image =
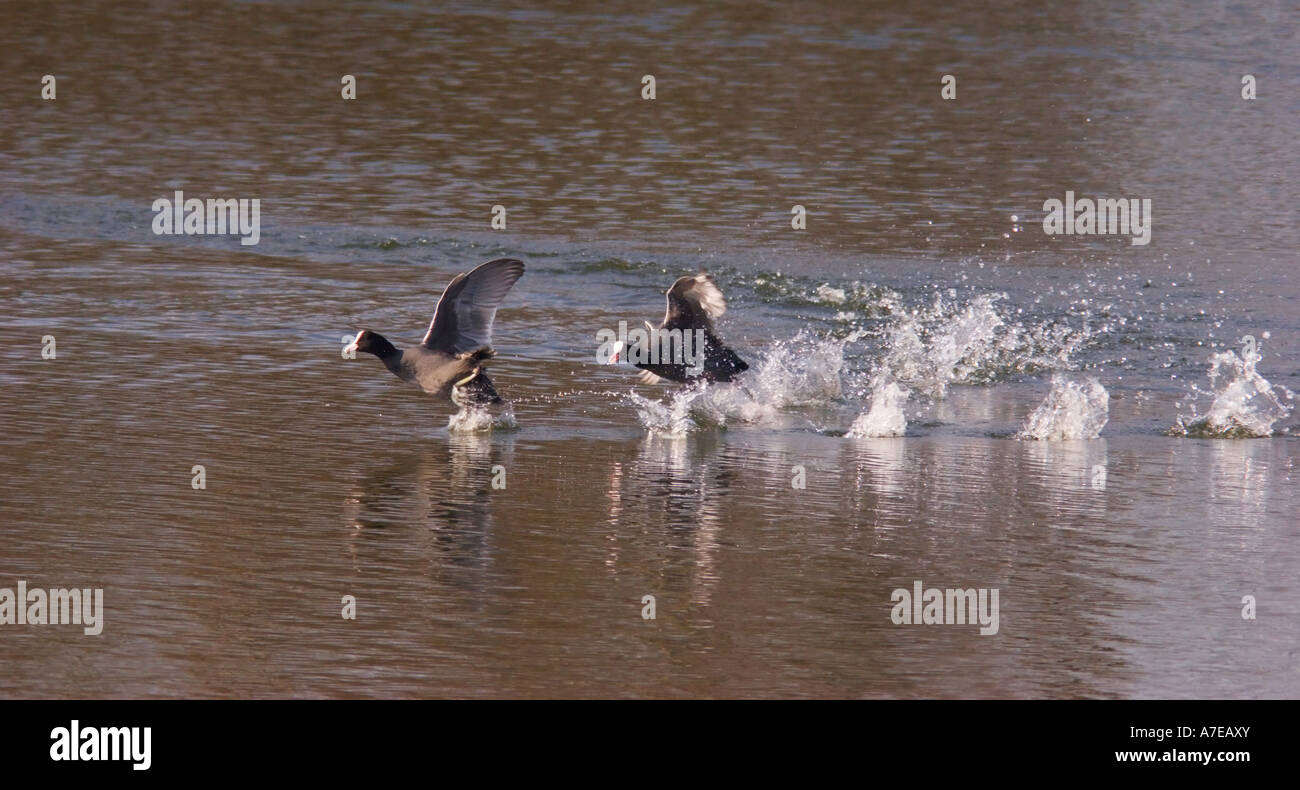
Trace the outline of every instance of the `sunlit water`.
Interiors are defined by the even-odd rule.
[[[107,615],[98,638],[73,627],[0,625],[0,692],[8,696],[1050,696],[1295,697],[1300,686],[1297,410],[1300,373],[1297,201],[1295,26],[1279,9],[1046,9],[1035,3],[972,11],[734,4],[712,7],[575,4],[557,9],[235,3],[187,7],[5,6],[0,31],[0,114],[0,317],[9,346],[0,372],[1,586],[103,587]],[[449,277],[500,254],[529,266],[498,315],[491,375],[511,406],[505,414],[462,414],[390,376],[374,358],[342,359],[344,336],[372,327],[402,345],[418,341]],[[597,364],[596,330],[662,316],[664,288],[705,265],[730,303],[718,331],[752,366],[736,383],[690,388],[637,385],[631,368]],[[1042,201],[1065,193],[1153,199],[1153,239],[1044,236]],[[151,203],[179,188],[194,196],[262,199],[261,240],[153,235]],[[918,580],[935,587],[999,588],[1000,627],[894,625],[891,593]],[[1240,75],[1259,76],[1259,99],[1240,99]],[[39,100],[43,73],[58,75],[58,100]],[[339,98],[341,74],[358,75],[358,100]],[[939,98],[941,74],[958,75],[958,100]],[[807,207],[808,230],[791,230],[791,205]],[[505,232],[488,227],[495,204],[509,209]],[[657,99],[639,98],[645,73],[657,75]],[[356,620],[341,618],[342,596],[356,596]],[[1257,620],[1242,619],[1243,596],[1256,597]],[[57,358],[42,359],[43,336],[56,337]]]

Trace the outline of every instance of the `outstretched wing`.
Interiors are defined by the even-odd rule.
[[[471,271],[457,276],[448,285],[442,294],[429,328],[422,342],[427,348],[457,354],[491,345],[491,335],[496,311],[510,289],[522,275],[525,267],[521,261],[513,259],[497,259],[480,265]]]
[[[712,320],[722,315],[726,309],[725,299],[710,274],[702,272],[697,275],[681,277],[666,292],[667,307],[662,328],[669,329],[690,329],[703,328],[712,330]]]

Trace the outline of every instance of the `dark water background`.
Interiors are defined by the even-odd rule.
[[[1259,372],[1280,391],[1300,389],[1300,186],[1300,22],[1293,4],[972,4],[594,3],[460,5],[215,2],[0,4],[0,323],[8,348],[0,368],[0,586],[103,587],[107,612],[101,637],[72,626],[0,626],[0,694],[7,696],[406,696],[1295,697],[1300,688],[1297,414],[1277,419],[1272,438],[1226,440],[1167,437],[1180,416],[1205,412],[1210,358],[1259,337]],[[449,277],[503,254],[529,266],[497,317],[493,374],[518,423],[482,434],[447,430],[452,408],[394,380],[373,359],[341,360],[341,337],[366,325],[403,344],[418,340]],[[696,402],[594,362],[596,330],[661,315],[665,287],[705,264],[730,300],[719,330],[755,367],[752,383],[702,416]],[[1096,376],[1110,393],[1109,422],[1098,440],[1041,442],[1013,438],[1060,370]],[[189,196],[261,199],[261,241],[153,235],[151,202],[180,188]],[[1152,199],[1152,243],[1042,233],[1043,200],[1077,195]],[[892,624],[890,592],[919,578],[928,586],[999,588],[1001,630]],[[843,435],[868,407],[882,366],[910,386],[905,437],[855,440]],[[358,99],[340,99],[341,75],[357,75]],[[790,229],[791,205],[808,208],[808,230]],[[957,100],[940,99],[941,75],[957,76]],[[494,204],[508,207],[507,230],[489,229]],[[341,595],[357,596],[358,619],[341,619]],[[56,101],[39,98],[45,73],[58,76]],[[657,99],[640,99],[642,74],[656,75]],[[207,490],[190,488],[192,465],[207,467]],[[1255,102],[1239,95],[1245,73],[1259,80]],[[42,336],[57,337],[57,360],[41,359]],[[1242,619],[1242,596],[1257,597],[1258,620]],[[657,619],[643,621],[641,596],[656,596]],[[505,490],[490,487],[493,466],[508,470]],[[790,487],[793,466],[806,468],[807,489]]]

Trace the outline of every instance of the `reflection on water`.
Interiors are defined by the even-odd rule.
[[[1267,348],[1259,371],[1278,392],[1300,389],[1295,249],[1297,87],[1283,7],[1147,10],[1126,4],[930,9],[872,4],[565,4],[542,7],[223,3],[6,5],[0,12],[0,72],[59,75],[57,102],[17,87],[0,94],[0,323],[9,344],[0,372],[1,585],[103,587],[105,632],[0,625],[2,696],[413,696],[1288,697],[1300,688],[1295,414],[1268,413],[1273,439],[1226,441],[1165,436],[1217,360],[1252,334]],[[339,338],[369,324],[415,343],[450,275],[502,254],[528,261],[495,326],[492,379],[513,404],[518,428],[471,434],[448,430],[449,408],[364,361],[341,360]],[[729,299],[719,330],[754,367],[746,380],[700,393],[636,386],[626,370],[592,364],[597,330],[657,313],[669,282],[705,264]],[[1065,192],[1153,200],[1153,243],[1042,235],[1038,206]],[[149,205],[171,191],[261,199],[261,241],[152,235]],[[1015,441],[1057,372],[1096,378],[1108,394],[1108,422],[1095,441]],[[891,591],[920,580],[927,586],[999,589],[1001,630],[891,623]],[[884,380],[907,386],[904,438],[846,437]],[[1257,103],[1236,96],[1243,52],[1262,79]],[[490,207],[509,207],[508,232],[489,232]],[[343,72],[359,77],[355,103],[337,95]],[[940,74],[957,75],[958,100],[939,98]],[[1259,598],[1259,620],[1241,619],[1242,596]],[[809,209],[807,231],[789,226],[794,203]],[[657,99],[639,98],[644,73],[657,75]],[[57,336],[57,359],[40,358],[44,335]],[[341,617],[343,597],[356,597],[356,620]]]
[[[346,500],[346,515],[353,523],[359,540],[363,540],[368,531],[398,528],[430,530],[429,548],[436,550],[445,561],[464,566],[479,566],[490,560],[490,542],[493,526],[490,502],[495,468],[507,469],[511,453],[482,434],[452,434],[445,447],[419,451],[367,473],[356,496]]]
[[[353,432],[320,449],[312,469],[330,484],[305,492],[286,486],[208,493],[200,512],[179,491],[161,496],[158,515],[124,501],[115,521],[136,531],[174,536],[163,567],[129,540],[78,540],[54,574],[40,538],[67,530],[73,513],[56,508],[17,524],[10,573],[49,583],[143,562],[152,574],[105,574],[108,626],[96,646],[59,631],[20,634],[11,644],[55,645],[94,664],[104,651],[188,670],[165,682],[110,661],[102,677],[114,694],[469,695],[733,695],[997,696],[1235,694],[1226,668],[1240,653],[1198,652],[1198,640],[1231,632],[1237,649],[1276,666],[1247,687],[1255,694],[1279,694],[1291,626],[1279,622],[1245,631],[1235,601],[1295,561],[1289,522],[1275,514],[1294,512],[1295,486],[1271,486],[1290,459],[1268,442],[1227,444],[1144,438],[1056,443],[953,437],[848,440],[808,433],[731,432],[655,438],[630,428],[620,440],[528,439],[526,429],[513,436],[457,435],[384,443]],[[928,585],[994,587],[1002,591],[1001,631],[996,639],[958,628],[894,626],[889,620],[890,591],[919,579]],[[64,670],[36,672],[45,651],[14,655],[13,693],[56,694]],[[337,602],[345,593],[358,598],[357,621],[341,621]],[[254,446],[242,461],[255,469],[280,454]],[[155,640],[180,632],[187,641],[158,654]],[[642,596],[656,596],[657,619],[640,618]],[[792,487],[794,465],[804,466],[806,488]],[[497,466],[507,469],[505,489],[491,487]],[[1199,476],[1168,475],[1170,462]],[[1172,667],[1188,685],[1168,685]]]

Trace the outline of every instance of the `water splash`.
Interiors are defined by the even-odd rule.
[[[481,406],[465,405],[448,419],[448,430],[453,433],[481,433],[491,431],[495,428],[509,430],[517,428],[518,424],[512,409],[508,404],[499,415],[494,416],[490,409]]]
[[[1053,441],[1096,439],[1108,420],[1109,394],[1096,377],[1072,377],[1058,373],[1052,376],[1050,393],[1028,418],[1017,438],[1030,440]]]
[[[895,379],[916,392],[935,399],[944,397],[950,384],[989,384],[1012,373],[1069,369],[1073,352],[1091,336],[1086,329],[1077,330],[1056,322],[1027,326],[1022,323],[1008,323],[995,307],[1003,294],[982,294],[963,305],[937,295],[931,307],[909,310],[884,330],[883,344],[888,350],[881,363]]]
[[[654,400],[634,392],[624,397],[634,408],[643,426],[651,433],[674,436],[707,427],[724,427],[730,423],[754,424],[774,421],[784,412],[794,409],[825,404],[842,396],[841,372],[844,367],[844,347],[862,337],[859,331],[842,338],[818,337],[801,331],[792,339],[776,343],[764,351],[747,372],[731,383],[696,384],[669,392],[663,400]]]
[[[1213,354],[1208,375],[1211,388],[1209,392],[1192,385],[1192,401],[1204,396],[1212,396],[1212,402],[1204,414],[1199,413],[1194,402],[1190,415],[1179,415],[1176,425],[1168,431],[1169,435],[1199,438],[1263,438],[1273,435],[1273,425],[1292,411],[1293,406],[1282,401],[1293,401],[1294,393],[1282,386],[1274,386],[1256,372],[1256,363],[1263,357],[1244,351],[1242,358],[1230,351]]]
[[[872,386],[872,399],[870,409],[855,420],[846,436],[850,438],[864,438],[895,437],[904,435],[907,423],[903,407],[911,392],[893,380],[888,371],[879,371],[874,378]]]
[[[793,339],[776,343],[764,351],[754,365],[730,387],[714,387],[707,390],[706,404],[718,420],[735,419],[748,423],[757,422],[788,409],[824,404],[840,397],[842,393],[841,373],[845,366],[844,351],[846,345],[860,339],[863,333],[856,332],[842,338],[815,335],[801,330]]]
[[[672,393],[663,401],[647,398],[633,391],[624,394],[623,398],[636,410],[639,420],[648,433],[655,436],[681,437],[696,430],[703,424],[703,420],[697,420],[692,408],[696,400],[702,396],[707,385],[701,384],[681,389]]]
[[[827,304],[836,305],[843,305],[847,299],[847,295],[845,289],[841,288],[836,288],[827,284],[823,284],[818,286],[814,292],[817,300]]]

